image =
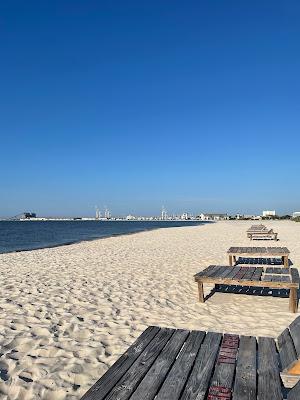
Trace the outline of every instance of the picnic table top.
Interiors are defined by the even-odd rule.
[[[267,268],[265,274],[263,267],[250,267],[232,266],[211,265],[195,275],[195,281],[212,283],[216,283],[232,285],[251,286],[277,288],[281,287],[286,288],[299,288],[299,271],[295,268],[285,269],[279,270],[278,268]]]
[[[240,255],[253,256],[255,255],[260,256],[285,256],[289,255],[290,252],[287,247],[230,247],[228,251],[226,252],[230,255]]]
[[[154,400],[221,400],[283,400],[283,387],[281,382],[278,361],[278,350],[274,339],[263,337],[258,338],[252,337],[201,331],[193,331],[155,327],[148,327],[136,341],[82,398],[82,400]],[[298,398],[289,396],[288,399]]]
[[[263,225],[253,225],[249,228],[248,228],[247,232],[258,231],[263,231],[267,230],[267,231],[270,229]]]

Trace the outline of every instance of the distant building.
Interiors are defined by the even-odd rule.
[[[300,217],[300,212],[293,212],[292,217],[293,218]]]
[[[183,220],[188,220],[189,218],[188,214],[189,213],[185,212],[181,214],[180,219]]]
[[[237,214],[236,219],[247,220],[259,220],[263,217],[260,216],[252,215],[248,215],[244,214],[246,215]]]
[[[262,216],[265,217],[269,217],[276,216],[276,211],[274,210],[270,211],[270,210],[266,211],[263,211],[263,212]]]
[[[25,219],[36,218],[36,213],[26,212],[25,212],[22,214],[20,219]]]
[[[126,220],[135,220],[136,218],[136,217],[130,214],[126,216]]]
[[[228,220],[229,218],[228,214],[221,214],[211,213],[207,214],[201,213],[200,215],[200,219],[203,220],[212,220],[216,221],[221,220]]]

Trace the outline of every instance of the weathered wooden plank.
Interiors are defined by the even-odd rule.
[[[297,353],[297,357],[300,358],[300,317],[298,317],[289,325],[290,334],[292,338],[296,353]]]
[[[195,274],[195,278],[198,277],[204,276],[204,275],[206,276],[212,271],[215,266],[216,268],[216,265],[210,265],[210,266],[199,272],[200,273]]]
[[[132,395],[139,384],[148,371],[151,366],[160,353],[172,336],[174,332],[174,330],[166,328],[162,328],[139,357],[137,359],[123,376],[110,392],[104,400],[127,400]],[[98,400],[97,396],[94,398]]]
[[[222,273],[218,274],[218,278],[222,278],[221,279],[230,277],[232,272],[232,270],[236,267],[228,267],[226,266]]]
[[[217,333],[208,332],[196,358],[194,365],[187,383],[180,400],[204,400],[205,398],[213,370],[214,365],[218,352],[222,336],[221,334]]]
[[[288,276],[280,276],[280,281],[283,282],[291,282],[291,278]]]
[[[218,396],[218,392],[221,395],[223,389],[228,389],[224,391],[227,395],[227,396],[231,394],[236,365],[236,361],[238,348],[239,344],[239,337],[236,335],[225,334],[222,341],[217,362],[213,376],[210,385],[209,394]],[[222,388],[222,390],[219,389]]]
[[[274,339],[262,337],[258,338],[258,379],[257,398],[260,400],[282,400],[283,398],[281,390],[281,382],[279,372],[275,343]]]
[[[295,268],[291,268],[290,272],[291,274],[293,284],[294,283],[298,283],[299,285],[299,273],[297,269]]]
[[[271,274],[289,274],[290,272],[289,268],[281,268],[271,267],[267,267],[265,272]]]
[[[242,267],[231,267],[231,271],[230,272],[227,276],[226,278],[229,279],[234,279],[234,276],[238,273],[241,268]]]
[[[130,400],[153,400],[162,384],[164,381],[166,376],[174,362],[176,357],[181,349],[185,341],[189,334],[189,331],[183,330],[177,330],[173,335],[167,344],[157,358],[135,391],[130,398]]]
[[[276,256],[288,256],[290,252],[289,251],[286,247],[232,247],[226,252],[230,255],[237,255],[241,256],[243,255],[247,257],[251,256],[264,257],[268,255],[273,257]]]
[[[299,400],[300,398],[300,380],[290,391],[287,396],[287,400]]]
[[[158,327],[153,327],[153,326],[146,329],[139,337],[128,349],[110,368],[88,391],[82,398],[82,400],[101,400],[105,398],[105,397],[127,371],[136,360],[143,352],[155,337],[160,330]]]
[[[209,272],[208,276],[207,274],[206,276],[213,277],[216,275],[219,270],[223,269],[223,266],[217,265]]]
[[[253,281],[260,281],[263,271],[263,268],[261,267],[257,267],[251,279]]]
[[[255,271],[256,268],[254,267],[249,267],[248,269],[247,267],[247,271],[246,273],[243,277],[242,279],[245,280],[252,280],[252,276],[254,275]]]
[[[256,338],[247,336],[241,336],[240,339],[239,349],[237,363],[235,379],[233,396],[233,400],[256,400],[256,372],[257,368],[256,359]]]
[[[190,334],[184,346],[167,377],[164,382],[155,400],[178,400],[180,396],[190,372],[199,349],[202,342],[205,337],[205,332],[198,331],[194,331],[190,333]]]
[[[285,372],[292,367],[297,360],[297,356],[293,341],[291,336],[290,333],[289,329],[285,329],[278,338],[277,341],[278,346],[279,350],[279,354],[283,372]]]

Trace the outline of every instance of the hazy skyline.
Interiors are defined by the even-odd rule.
[[[0,169],[0,216],[10,216],[25,211],[34,211],[41,215],[93,215],[95,205],[109,207],[114,214],[159,214],[162,204],[173,213],[184,211],[199,212],[260,213],[265,209],[275,209],[280,215],[300,210],[299,163],[300,119],[300,3],[296,1],[226,1],[154,1],[150,2],[132,1],[62,1],[58,2],[18,1],[0,3],[1,63],[0,124],[1,146]]]

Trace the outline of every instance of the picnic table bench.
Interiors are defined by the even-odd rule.
[[[284,271],[284,274],[278,272],[274,274],[273,271],[264,272],[262,267],[250,267],[210,265],[210,266],[194,276],[195,280],[198,284],[199,301],[204,303],[204,295],[203,284],[208,283],[218,285],[222,285],[256,287],[254,288],[260,287],[274,289],[290,289],[289,300],[289,308],[291,312],[297,312],[298,306],[298,299],[297,290],[299,287],[299,274],[297,268],[292,268]]]
[[[284,267],[289,267],[289,257],[290,251],[285,247],[231,247],[227,252],[229,256],[229,262],[230,266],[237,262],[236,257],[258,258],[272,258],[281,257]]]
[[[249,228],[247,230],[247,234],[249,233],[256,232],[260,232],[265,230],[269,230],[268,229],[265,225],[261,224],[257,225],[253,225]]]
[[[278,233],[276,233],[271,229],[267,228],[266,226],[261,224],[262,225],[252,225],[247,231],[247,237],[251,239],[252,240],[278,240]]]
[[[296,338],[300,338],[300,321],[298,317],[292,325],[278,337],[277,342],[272,338],[263,337],[243,336],[232,334],[164,328],[154,326],[147,328],[120,358],[116,362],[87,392],[80,400],[222,400],[300,400],[300,382],[291,389],[284,388],[280,375],[282,373],[281,364],[289,365],[287,348],[291,344],[289,340],[293,332]]]

